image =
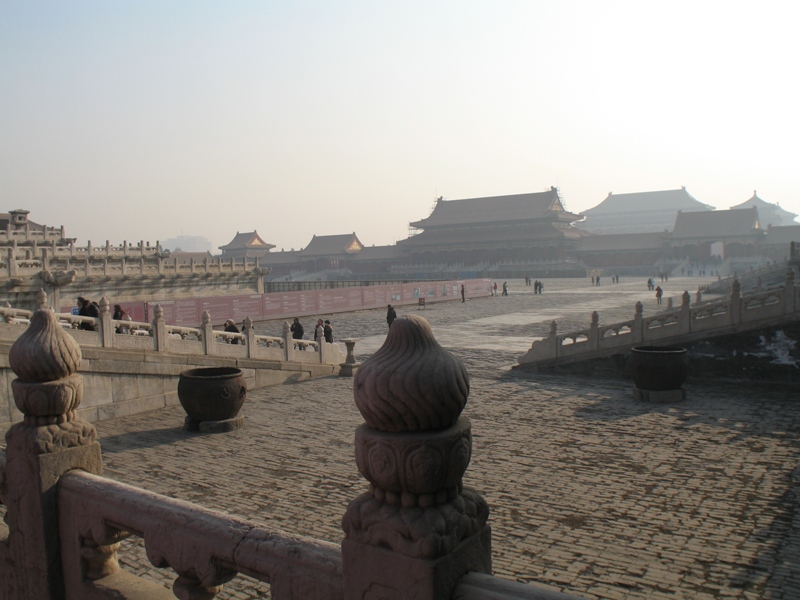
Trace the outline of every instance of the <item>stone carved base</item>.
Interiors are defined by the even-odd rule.
[[[73,447],[88,446],[96,442],[96,432],[93,426],[89,423],[79,419],[46,425],[32,425],[25,423],[17,423],[6,432],[6,441],[9,448],[13,447],[22,451],[32,454],[46,454]]]
[[[362,364],[357,362],[353,363],[343,362],[345,363],[340,363],[340,367],[339,376],[349,377],[353,377],[361,365]]]
[[[633,397],[637,400],[647,401],[657,403],[663,403],[678,402],[684,400],[686,397],[685,390],[682,388],[675,390],[665,390],[661,391],[645,390],[638,388],[633,388]]]
[[[394,553],[420,559],[433,560],[453,552],[459,545],[485,528],[489,512],[488,504],[477,492],[469,488],[464,488],[462,493],[449,502],[425,508],[418,507],[405,508],[400,505],[379,502],[370,494],[363,494],[351,502],[343,518],[342,527],[348,539],[374,548],[383,547]]]
[[[344,600],[403,600],[409,598],[421,600],[434,600],[442,598],[450,598],[460,578],[469,571],[491,574],[491,529],[487,524],[473,535],[465,539],[447,555],[436,559],[417,558],[401,555],[384,548],[362,543],[346,538],[342,544],[342,553],[344,577]]]
[[[187,416],[185,419],[183,429],[187,431],[206,433],[221,433],[233,431],[243,428],[245,424],[245,418],[242,415],[229,419],[214,421],[196,421]]]

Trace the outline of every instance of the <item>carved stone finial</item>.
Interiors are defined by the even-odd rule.
[[[82,400],[82,376],[76,373],[81,363],[81,351],[76,341],[61,328],[52,310],[40,309],[33,314],[30,325],[11,347],[9,354],[9,364],[19,378],[12,381],[12,388],[16,406],[25,416],[25,423],[31,425],[47,425],[72,421],[76,416],[75,411]]]
[[[53,311],[49,309],[40,309],[33,313],[29,327],[14,343],[9,352],[9,365],[22,382],[46,382],[70,376],[77,372],[82,359],[80,347],[73,337],[65,332],[58,322]]]
[[[635,313],[641,315],[643,312],[643,305],[641,301],[637,301],[635,305]]]
[[[734,279],[731,285],[731,290],[732,294],[738,295],[740,293],[741,289],[741,285],[738,279]]]
[[[201,319],[203,324],[207,324],[211,323],[211,317],[209,311],[205,310],[202,314],[202,315]]]
[[[691,299],[690,295],[688,291],[684,291],[682,295],[682,305],[687,306],[690,304]]]
[[[597,311],[593,311],[591,316],[591,320],[592,324],[596,324],[595,325],[599,323],[599,315]]]
[[[354,395],[356,405],[369,426],[376,430],[390,432],[442,430],[454,424],[465,406],[469,392],[469,377],[463,364],[438,344],[427,321],[417,315],[406,315],[395,320],[382,347],[361,365],[354,379]]]
[[[158,320],[163,319],[163,316],[164,312],[163,307],[159,304],[157,304],[154,309],[154,318]]]
[[[550,330],[549,337],[554,340],[557,335],[558,326],[556,321],[552,321],[550,325]]]
[[[106,296],[102,296],[99,302],[99,311],[100,313],[109,312],[110,310],[110,303],[107,297]]]
[[[37,309],[42,309],[48,307],[48,303],[47,294],[42,288],[36,295],[36,299]]]

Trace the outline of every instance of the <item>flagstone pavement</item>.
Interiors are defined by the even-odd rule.
[[[643,300],[648,314],[657,308],[643,281],[594,288],[582,280],[551,280],[540,297],[514,280],[509,298],[489,298],[397,310],[427,316],[439,341],[468,366],[472,389],[465,413],[473,423],[474,449],[464,484],[478,490],[490,504],[494,571],[500,577],[541,584],[587,598],[679,599],[690,598],[800,599],[800,518],[798,512],[800,429],[800,395],[795,390],[699,380],[687,384],[687,399],[675,404],[646,404],[632,399],[630,381],[518,373],[507,368],[555,318],[561,331],[586,327],[595,308],[605,323],[632,318],[634,301]],[[178,407],[97,423],[107,477],[244,517],[271,529],[337,542],[343,538],[340,523],[348,502],[366,490],[353,459],[353,431],[363,421],[353,403],[351,378],[327,378],[251,391],[242,412],[247,420],[245,429],[223,434],[199,434],[182,431],[183,411]],[[337,337],[361,337],[359,358],[378,349],[387,331],[381,310],[332,316]],[[123,567],[170,584],[175,574],[151,567],[138,540],[126,542],[119,554]],[[225,587],[219,598],[268,598],[268,586],[240,575]],[[667,294],[696,289],[697,280],[670,281]]]

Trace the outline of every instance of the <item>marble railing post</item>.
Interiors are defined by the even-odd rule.
[[[690,309],[691,297],[687,290],[682,293],[682,303],[680,309],[679,308],[678,323],[679,333],[684,334],[690,333],[691,329],[691,313]]]
[[[318,359],[320,364],[325,364],[326,349],[325,347],[326,343],[324,337],[320,337],[317,341],[318,347]]]
[[[42,308],[33,313],[30,326],[14,343],[9,353],[9,363],[17,378],[11,382],[15,403],[24,416],[24,420],[12,426],[6,434],[6,498],[9,541],[14,563],[10,575],[5,567],[0,577],[14,577],[15,600],[62,599],[65,595],[60,547],[57,507],[57,485],[59,478],[70,470],[80,469],[97,474],[102,472],[100,449],[94,428],[77,417],[76,410],[82,399],[82,377],[77,371],[81,362],[80,345],[58,325],[53,310]]]
[[[210,313],[207,310],[203,312],[202,317],[201,329],[204,348],[204,353],[207,355],[216,355],[216,342],[213,331],[213,327],[211,321]]]
[[[489,507],[476,491],[463,487],[462,477],[470,461],[472,445],[470,420],[460,416],[469,395],[469,377],[462,363],[438,345],[426,320],[414,314],[395,319],[383,346],[359,367],[354,379],[354,400],[366,422],[356,429],[355,449],[356,463],[361,474],[370,482],[369,491],[350,502],[341,524],[346,535],[342,543],[345,600],[366,600],[374,598],[410,598],[428,600],[451,598],[459,579],[469,571],[491,573],[491,531],[487,523]]]
[[[632,332],[632,338],[635,343],[640,343],[644,340],[643,319],[643,305],[641,301],[637,301],[635,305],[635,310],[633,327]]]
[[[294,344],[290,324],[285,320],[282,330],[282,336],[284,347],[284,361],[293,361],[295,357]]]
[[[599,327],[599,315],[597,311],[593,311],[591,317],[591,321],[588,338],[589,345],[590,351],[599,350],[600,343],[598,327]]]
[[[154,311],[154,318],[152,322],[152,332],[154,340],[155,351],[164,352],[168,351],[168,342],[165,322],[163,314],[163,308],[160,304],[156,304]]]
[[[103,347],[108,348],[112,348],[114,344],[114,340],[113,338],[115,330],[111,323],[112,317],[109,301],[106,296],[102,296],[99,302],[99,321],[101,342]]]
[[[794,270],[791,268],[787,270],[784,291],[784,313],[787,314],[795,312],[799,308],[795,306],[795,300],[796,296],[795,291],[795,275]]]
[[[17,277],[18,271],[15,254],[15,247],[11,247],[7,249],[7,264],[8,272],[10,277]]]
[[[255,358],[255,333],[253,329],[253,319],[249,316],[244,319],[242,332],[245,334],[246,358]]]
[[[741,285],[738,279],[734,279],[731,285],[730,308],[730,323],[733,325],[741,323]]]

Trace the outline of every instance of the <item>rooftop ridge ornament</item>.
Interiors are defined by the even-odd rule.
[[[370,428],[386,432],[414,432],[446,429],[456,423],[467,401],[469,390],[469,376],[464,366],[435,340],[431,327],[424,318],[412,314],[395,319],[382,347],[361,365],[354,379],[354,398],[357,406]]]

